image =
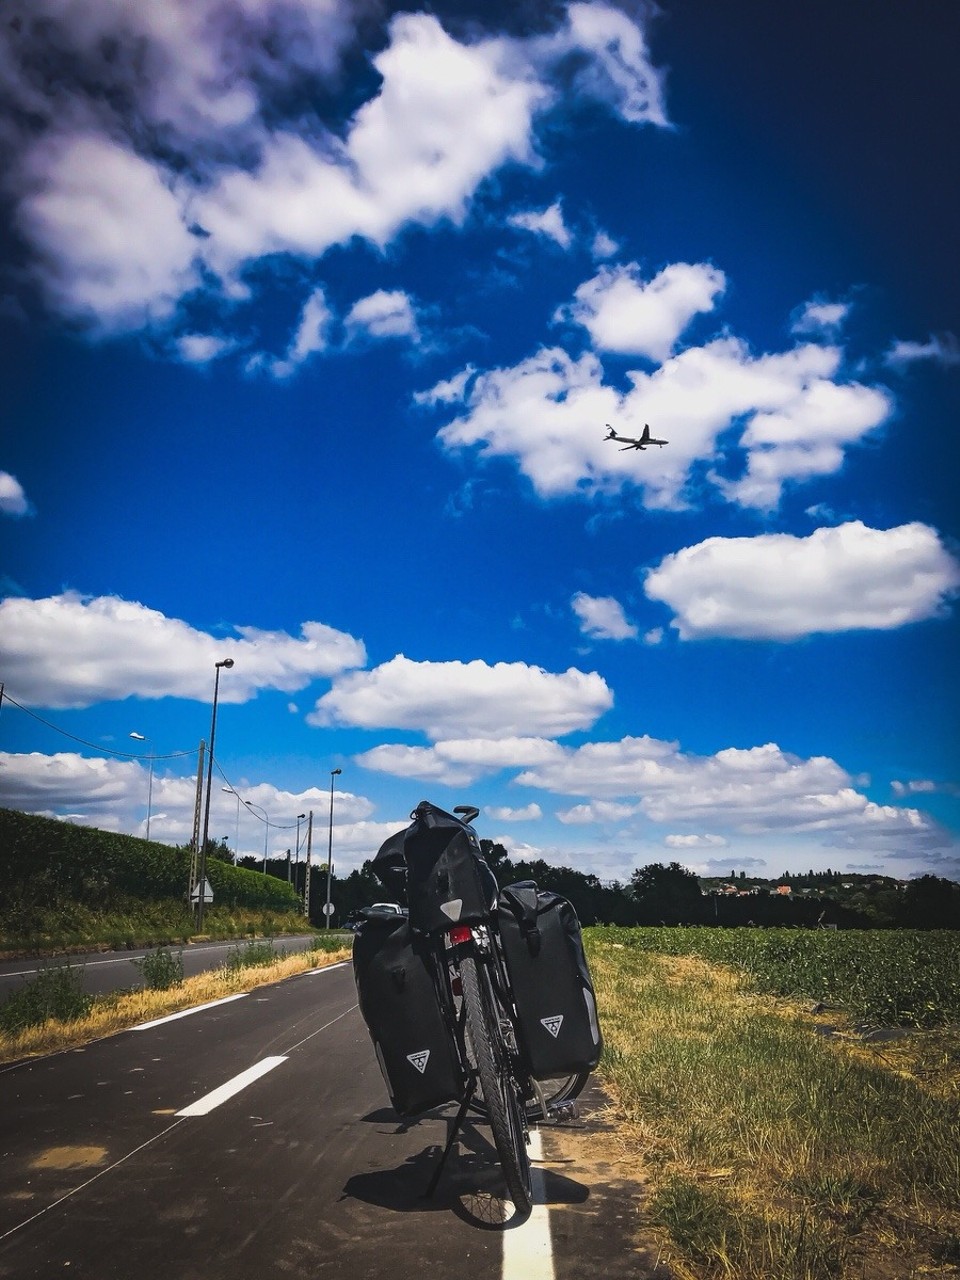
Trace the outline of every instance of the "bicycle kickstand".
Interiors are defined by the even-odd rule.
[[[476,1078],[470,1081],[468,1089],[451,1128],[446,1144],[431,1178],[429,1185],[423,1194],[423,1198],[431,1198],[436,1190],[446,1162],[459,1133],[467,1111],[472,1101],[476,1087]]]

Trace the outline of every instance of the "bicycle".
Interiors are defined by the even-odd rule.
[[[532,1176],[527,1148],[531,1123],[563,1114],[582,1089],[590,1070],[565,1071],[539,1080],[533,1076],[524,1048],[524,1037],[498,924],[498,891],[495,877],[483,857],[472,823],[480,811],[472,806],[456,806],[453,817],[424,801],[412,812],[413,825],[386,842],[373,862],[374,871],[396,896],[405,891],[418,953],[426,966],[453,1058],[453,1073],[445,1085],[450,1096],[460,1107],[426,1194],[432,1195],[468,1111],[488,1120],[509,1196],[519,1215],[529,1214],[532,1203]],[[415,1065],[428,1061],[422,1052],[402,1056]],[[406,974],[414,963],[411,957],[390,972]],[[380,1059],[396,1107],[388,1069]],[[433,1066],[444,1057],[438,1049]]]

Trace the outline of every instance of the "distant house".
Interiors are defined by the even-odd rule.
[[[788,896],[792,894],[792,889],[790,885],[778,885],[775,890],[779,895]]]

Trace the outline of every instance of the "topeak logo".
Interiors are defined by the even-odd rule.
[[[407,1059],[422,1076],[425,1072],[430,1055],[430,1050],[423,1050],[407,1055]]]
[[[563,1020],[563,1015],[556,1015],[540,1019],[541,1023],[553,1038],[557,1039]]]

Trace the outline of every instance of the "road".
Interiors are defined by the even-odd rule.
[[[130,950],[63,955],[44,959],[26,958],[0,961],[0,1004],[32,980],[43,968],[67,964],[82,972],[84,990],[91,995],[104,995],[117,990],[142,987],[145,981],[135,962],[159,948],[143,948]],[[172,944],[166,949],[175,955],[182,952],[184,976],[189,977],[222,965],[231,952],[248,944],[246,940],[224,941],[183,945]],[[314,942],[315,935],[285,936],[275,939],[276,950],[291,954],[306,949]]]
[[[627,1191],[550,1154],[557,1134],[545,1130],[543,1158],[535,1174],[536,1207],[526,1223],[512,1222],[487,1129],[467,1125],[432,1200],[422,1197],[453,1111],[437,1111],[414,1122],[399,1122],[390,1107],[358,1008],[350,964],[318,970],[66,1052],[0,1069],[0,1280],[44,1280],[66,1276],[97,1280],[258,1280],[275,1276],[306,1280],[338,1273],[360,1280],[396,1280],[398,1275],[525,1280],[581,1280],[585,1272],[616,1280],[666,1276],[634,1251],[629,1233],[635,1211]]]

